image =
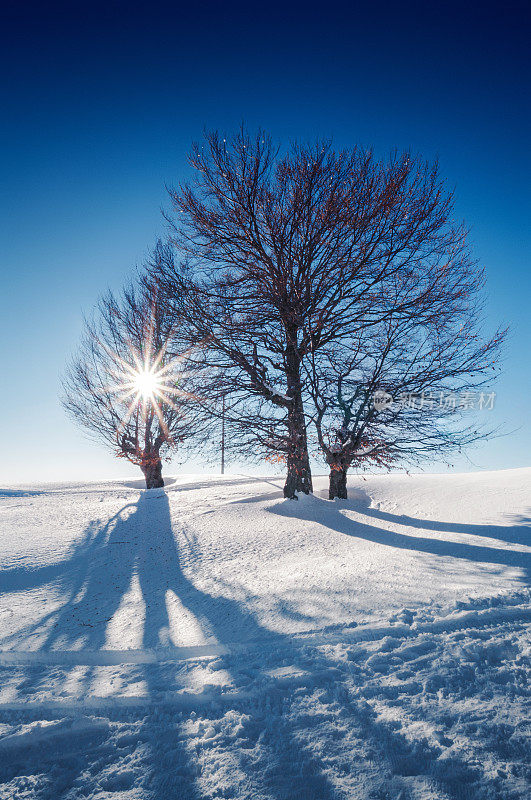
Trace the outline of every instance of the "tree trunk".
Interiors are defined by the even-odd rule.
[[[332,500],[337,498],[342,499],[347,499],[347,475],[348,467],[347,463],[341,460],[334,461],[330,461],[329,490],[329,499]]]
[[[302,397],[302,387],[300,375],[300,357],[295,346],[297,334],[296,330],[289,333],[286,354],[287,395],[292,399],[292,404],[288,412],[288,426],[289,448],[287,460],[287,475],[283,493],[286,498],[297,499],[297,492],[308,494],[313,491]]]
[[[153,460],[146,464],[141,466],[142,471],[144,475],[147,489],[164,487],[164,481],[162,477],[162,463],[160,459],[156,460]]]
[[[287,463],[287,474],[283,492],[285,498],[297,499],[297,492],[308,494],[313,491],[311,473],[307,449],[306,436],[304,431],[304,446],[298,448],[296,453],[292,453],[288,454]]]

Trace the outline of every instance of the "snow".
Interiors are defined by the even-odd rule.
[[[280,478],[179,476],[163,490],[141,491],[139,481],[31,486],[0,490],[0,800],[223,798],[250,800],[386,800],[522,800],[530,796],[529,741],[530,502],[531,469],[456,475],[383,475],[349,480],[349,501],[326,501],[327,478],[316,478],[316,496],[285,501]]]

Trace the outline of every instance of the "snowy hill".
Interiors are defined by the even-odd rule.
[[[326,501],[326,478],[316,478],[316,496],[284,502],[281,479],[237,476],[170,479],[165,490],[139,491],[140,482],[36,486],[0,490],[0,798],[247,798],[254,800],[309,798],[482,798],[525,798],[529,789],[525,705],[529,674],[529,584],[531,549],[531,469],[457,475],[376,476],[351,480],[349,501]]]

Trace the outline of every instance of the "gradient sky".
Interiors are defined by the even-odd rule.
[[[456,190],[458,214],[471,226],[475,253],[488,272],[489,326],[509,322],[512,331],[493,418],[510,433],[470,452],[471,461],[455,459],[455,469],[496,469],[530,465],[531,350],[530,199],[529,9],[527,3],[327,3],[317,9],[289,3],[145,4],[108,3],[100,9],[97,4],[49,4],[37,11],[19,3],[6,4],[2,24],[1,148],[2,174],[0,336],[0,483],[5,486],[31,481],[78,480],[141,474],[90,441],[67,419],[59,403],[60,374],[80,335],[83,311],[89,311],[102,289],[118,286],[165,229],[160,209],[168,205],[164,187],[187,176],[187,150],[206,127],[232,132],[243,120],[251,128],[262,126],[278,139],[332,137],[337,146],[373,145],[380,156],[397,146],[440,159],[441,171]],[[197,470],[197,463],[179,470]]]

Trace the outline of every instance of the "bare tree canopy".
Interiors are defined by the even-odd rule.
[[[449,348],[452,334],[474,313],[474,299],[482,285],[482,275],[470,255],[465,226],[453,220],[453,199],[440,178],[437,164],[429,164],[409,153],[395,153],[387,160],[377,159],[372,152],[356,147],[336,153],[327,141],[308,145],[295,143],[287,152],[280,151],[263,131],[252,137],[243,129],[228,140],[214,132],[192,150],[191,159],[195,180],[170,191],[174,212],[167,216],[173,228],[172,242],[181,263],[160,263],[154,272],[184,323],[184,334],[187,345],[203,342],[197,365],[211,374],[210,395],[227,396],[230,419],[247,443],[285,455],[287,466],[285,497],[312,490],[307,425],[323,395],[322,385],[332,360],[346,358],[332,382],[346,369],[349,379],[354,374],[348,365],[360,342],[366,348],[372,336],[381,338],[390,319],[395,368],[387,368],[395,383],[407,383],[396,366],[401,350],[407,353],[408,327],[444,333]],[[470,368],[471,347],[458,336],[454,367]],[[438,346],[441,359],[446,351],[441,339]],[[364,356],[375,355],[372,345]]]
[[[497,331],[491,339],[484,339],[479,335],[474,310],[465,297],[459,301],[468,305],[467,326],[460,324],[463,317],[447,298],[452,311],[436,325],[428,325],[424,314],[390,317],[371,330],[360,329],[358,338],[352,338],[331,350],[320,352],[308,362],[307,370],[314,424],[320,449],[330,469],[329,499],[347,497],[346,481],[348,469],[353,465],[363,468],[374,466],[389,468],[398,464],[417,464],[432,456],[448,458],[452,454],[491,435],[492,431],[487,424],[478,424],[477,414],[469,414],[471,409],[487,409],[494,397],[486,391],[497,371],[500,349],[506,331]]]
[[[108,445],[117,456],[125,458],[140,467],[145,476],[147,488],[163,486],[162,459],[199,432],[195,399],[187,389],[183,359],[169,354],[168,346],[174,332],[174,319],[162,301],[156,282],[144,280],[137,284],[132,283],[117,296],[109,292],[100,298],[93,319],[87,320],[78,353],[69,366],[64,382],[63,405],[71,417],[94,437]],[[156,248],[150,267],[160,262],[165,249],[160,245]]]

